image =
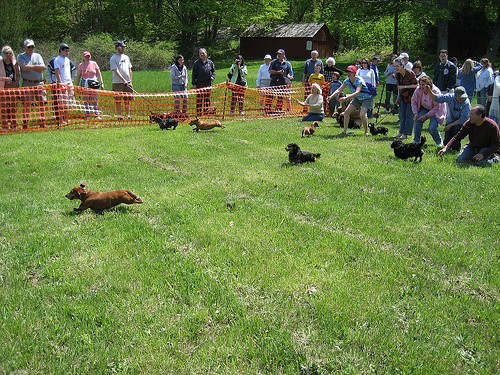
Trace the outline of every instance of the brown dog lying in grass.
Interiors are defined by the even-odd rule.
[[[76,199],[80,199],[82,202],[78,208],[74,208],[75,211],[80,212],[89,208],[95,211],[99,211],[111,208],[122,203],[128,204],[143,203],[142,199],[136,195],[130,190],[125,190],[125,189],[108,192],[95,192],[89,189],[87,189],[83,183],[78,186],[74,187],[65,197],[71,200]]]
[[[198,130],[210,130],[216,127],[224,128],[224,127],[219,120],[209,119],[201,120],[196,117],[195,119],[189,122],[189,125],[193,126],[193,125],[197,127],[192,130],[198,132],[200,131]]]
[[[314,134],[316,126],[317,127],[319,127],[319,125],[317,121],[316,121],[311,125],[309,125],[305,127],[302,131],[302,138],[306,137],[306,136],[308,137]]]

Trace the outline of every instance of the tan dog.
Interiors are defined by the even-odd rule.
[[[197,127],[192,130],[198,132],[200,131],[198,130],[210,130],[216,127],[224,128],[224,127],[219,120],[215,120],[211,119],[201,120],[196,117],[195,119],[189,122],[189,125],[193,126],[193,125]]]
[[[302,131],[302,138],[306,137],[306,136],[308,137],[314,134],[316,126],[317,127],[319,127],[319,125],[317,121],[316,121],[311,125],[309,125],[305,127]]]
[[[75,211],[80,212],[89,208],[95,211],[98,211],[111,208],[122,203],[128,204],[143,203],[142,199],[134,194],[131,190],[117,190],[109,192],[96,192],[85,188],[85,184],[83,183],[78,186],[74,187],[65,197],[71,200],[76,199],[80,199],[82,202],[78,208],[74,208]]]

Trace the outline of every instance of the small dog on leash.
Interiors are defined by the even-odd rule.
[[[189,122],[189,125],[192,126],[194,125],[196,127],[192,130],[198,132],[201,130],[210,130],[216,127],[224,128],[224,124],[223,126],[219,120],[208,119],[202,120],[201,120],[196,117],[195,119]]]
[[[307,162],[314,162],[322,155],[319,153],[313,153],[305,151],[302,151],[298,145],[294,143],[291,143],[286,146],[285,150],[289,152],[289,162],[292,164],[297,164]]]
[[[78,208],[74,207],[74,211],[81,212],[89,208],[95,211],[99,211],[111,208],[122,203],[127,204],[138,204],[143,203],[142,199],[135,194],[130,190],[125,190],[125,189],[108,192],[95,192],[86,188],[86,185],[82,183],[78,186],[74,187],[65,197],[71,200],[78,199],[82,201]]]
[[[150,116],[150,120],[157,123],[162,131],[163,130],[169,129],[173,127],[174,131],[178,125],[178,120],[172,117],[168,117],[165,119],[159,116],[158,116],[152,115],[154,116]]]
[[[315,130],[315,128],[319,127],[319,125],[317,121],[313,121],[315,122],[311,125],[306,126],[302,131],[302,138],[306,137],[306,136],[308,137],[314,134]]]
[[[381,126],[377,126],[376,128],[374,123],[368,123],[368,125],[370,132],[373,136],[380,134],[387,135],[388,133],[388,128]]]
[[[395,156],[401,159],[405,160],[409,158],[414,158],[414,163],[418,158],[420,163],[422,161],[422,157],[424,153],[423,148],[424,143],[425,145],[426,139],[423,135],[419,144],[413,143],[403,144],[401,139],[395,138],[390,147],[394,149]]]

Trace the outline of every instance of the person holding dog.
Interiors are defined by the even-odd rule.
[[[77,79],[76,79],[85,90],[83,95],[85,110],[85,117],[87,118],[92,115],[99,119],[98,97],[96,91],[93,90],[100,88],[104,90],[104,84],[101,72],[99,66],[95,61],[91,60],[91,53],[88,51],[83,51],[83,62],[80,63],[77,69]]]
[[[333,97],[337,97],[347,87],[349,87],[352,93],[338,99],[340,103],[350,101],[350,102],[343,114],[344,116],[344,124],[343,135],[352,135],[353,133],[348,131],[349,122],[351,113],[356,109],[360,109],[360,117],[364,130],[366,136],[369,136],[367,113],[373,108],[373,97],[370,93],[364,79],[356,75],[358,69],[353,65],[349,65],[346,70],[348,76],[341,85],[328,99],[329,101]]]
[[[115,95],[115,102],[119,121],[124,119],[122,111],[122,100],[124,103],[127,121],[131,119],[130,110],[130,101],[133,100],[133,94],[134,90],[132,84],[132,65],[129,57],[124,53],[126,45],[125,44],[125,40],[114,42],[116,52],[110,57],[110,69],[113,73],[112,78],[112,91],[119,93],[126,93],[124,94]]]
[[[209,59],[205,48],[199,48],[199,58],[194,62],[192,72],[192,84],[193,88],[202,90],[197,90],[196,99],[196,111],[198,116],[200,116],[206,112],[210,106],[211,102],[210,97],[210,88],[215,78],[216,72],[214,63]]]
[[[469,141],[456,160],[457,163],[462,163],[471,162],[477,165],[484,165],[490,157],[496,153],[500,152],[500,130],[497,124],[491,119],[486,117],[486,111],[483,105],[477,105],[471,108],[469,119],[463,125],[457,134],[438,152],[438,156],[442,156],[458,142],[468,136]]]

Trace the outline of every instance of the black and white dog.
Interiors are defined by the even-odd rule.
[[[318,157],[319,159],[321,154],[317,153],[313,153],[305,151],[302,151],[298,145],[294,143],[291,143],[286,146],[285,150],[289,152],[289,162],[292,164],[297,164],[307,162],[315,162]]]
[[[390,147],[394,149],[395,156],[403,160],[414,157],[414,163],[418,158],[420,163],[422,161],[422,157],[424,153],[423,148],[424,143],[425,145],[426,139],[423,135],[419,144],[415,143],[403,144],[401,139],[395,138]]]

